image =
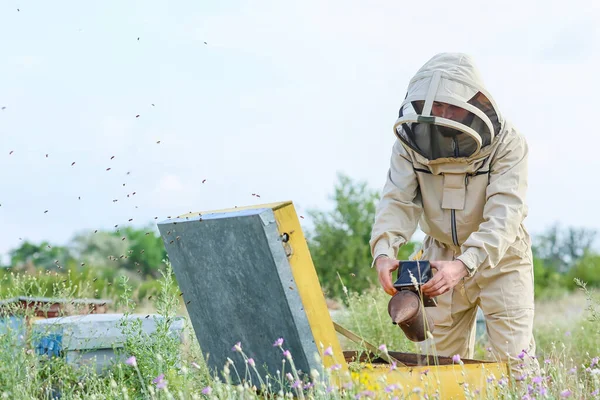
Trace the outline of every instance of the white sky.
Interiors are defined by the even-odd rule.
[[[600,87],[600,10],[598,1],[506,1],[495,4],[479,1],[437,1],[421,2],[332,0],[220,2],[179,1],[4,1],[0,3],[0,109],[0,155],[0,255],[19,245],[21,239],[65,244],[80,230],[113,228],[115,224],[142,226],[169,215],[292,199],[301,214],[310,208],[328,209],[338,171],[379,190],[384,182],[394,137],[392,127],[409,80],[419,67],[438,51],[459,51],[473,54],[488,88],[503,112],[527,136],[531,150],[528,228],[535,234],[556,221],[569,225],[600,229],[595,175],[600,168],[597,115]]]

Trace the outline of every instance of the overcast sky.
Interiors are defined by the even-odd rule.
[[[301,214],[310,208],[327,209],[338,171],[380,190],[385,180],[394,137],[392,127],[411,76],[436,52],[457,51],[473,54],[487,86],[502,111],[527,138],[530,146],[529,230],[536,234],[553,223],[600,229],[596,183],[600,166],[598,116],[600,85],[600,10],[598,1],[505,1],[500,3],[441,1],[356,1],[352,0],[254,1],[5,1],[0,2],[0,155],[0,255],[20,245],[20,239],[65,244],[82,229],[111,229],[116,224],[142,226],[169,215],[292,199]]]

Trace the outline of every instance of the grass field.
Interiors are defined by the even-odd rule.
[[[270,398],[349,399],[364,398],[428,398],[416,387],[414,392],[407,392],[391,385],[378,392],[358,383],[341,387],[330,386],[326,378],[340,373],[334,367],[299,376],[293,365],[293,355],[286,353],[285,340],[278,347],[276,342],[272,350],[281,352],[285,367],[279,375],[271,377],[271,382],[249,381],[243,385],[232,385],[232,377],[249,377],[248,372],[256,368],[260,361],[246,358],[243,344],[232,343],[231,362],[224,366],[218,377],[211,376],[203,362],[199,345],[189,324],[186,329],[187,340],[182,345],[168,336],[168,320],[152,335],[143,335],[136,325],[125,326],[128,338],[125,344],[123,358],[102,375],[74,369],[60,358],[39,357],[28,342],[24,347],[19,340],[29,341],[9,330],[0,336],[0,397],[12,399],[138,399],[259,398],[259,393]],[[489,380],[488,385],[497,389],[493,396],[466,389],[466,398],[546,399],[573,398],[595,398],[600,390],[598,357],[600,352],[599,322],[593,309],[592,294],[579,291],[573,294],[537,303],[535,333],[538,346],[537,356],[542,367],[542,375],[525,377],[517,386],[505,379]],[[389,350],[415,352],[414,344],[405,339],[398,328],[389,323],[387,313],[388,296],[379,290],[373,290],[360,295],[350,294],[346,307],[332,311],[332,318],[376,344],[385,344]],[[161,282],[161,289],[154,302],[136,306],[131,300],[132,289],[123,281],[124,290],[117,307],[124,313],[143,313],[156,312],[167,318],[179,315],[187,316],[174,285],[172,274],[165,274]],[[478,343],[477,356],[485,358],[485,339]],[[341,338],[344,349],[358,348],[353,343]],[[283,391],[276,390],[279,384],[285,387]]]

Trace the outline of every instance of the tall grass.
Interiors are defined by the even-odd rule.
[[[218,374],[211,375],[202,360],[201,351],[191,326],[186,318],[186,339],[182,344],[171,334],[170,327],[180,313],[185,315],[172,271],[169,265],[159,281],[158,293],[151,304],[159,316],[156,332],[144,334],[139,321],[131,322],[124,317],[122,327],[127,339],[119,351],[122,356],[101,375],[90,369],[73,368],[60,357],[39,356],[32,346],[32,338],[16,326],[5,326],[0,339],[0,397],[14,399],[126,399],[275,398],[337,399],[376,398],[426,398],[423,392],[404,392],[392,385],[384,386],[378,393],[358,382],[334,384],[344,374],[337,364],[328,368],[322,367],[301,375],[296,369],[293,356],[286,347],[285,339],[279,342],[275,337],[273,350],[281,354],[282,367],[278,374],[260,380],[256,368],[262,361],[247,358],[243,343],[232,343],[231,356]],[[564,324],[537,324],[535,332],[542,371],[540,375],[517,377],[517,385],[512,385],[505,379],[489,380],[488,385],[496,389],[495,394],[465,388],[466,398],[532,399],[595,398],[600,390],[598,358],[600,321],[595,297],[582,285],[582,293],[587,294],[588,309]],[[391,323],[387,314],[388,296],[379,289],[360,294],[349,293],[347,310],[334,315],[335,319],[376,345],[384,344],[395,351],[416,352],[416,345],[406,339],[399,328]],[[11,276],[11,286],[0,288],[7,297],[28,294],[40,289],[38,276]],[[126,276],[118,279],[120,297],[116,307],[127,316],[139,312],[137,303],[133,301],[134,291]],[[79,295],[80,289],[67,280],[53,286],[47,295],[71,298]],[[21,318],[32,318],[31,311],[13,310]],[[361,347],[350,343],[343,343],[346,349]],[[233,384],[241,379],[242,384]]]

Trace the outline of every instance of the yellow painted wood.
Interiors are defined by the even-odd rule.
[[[306,240],[303,234],[294,206],[290,203],[273,211],[278,227],[278,231],[282,235],[286,232],[289,236],[288,244],[291,248],[292,254],[288,258],[293,276],[299,292],[315,342],[324,365],[328,367],[335,364],[341,364],[343,369],[347,368],[341,347],[327,307]],[[333,351],[333,356],[324,356],[323,352],[327,347],[331,347]]]
[[[381,365],[361,364],[357,372],[355,367],[350,375],[355,384],[360,384],[366,390],[371,390],[375,392],[382,392],[386,390],[395,390],[397,395],[414,393],[416,398],[421,398],[422,394],[432,395],[439,392],[439,399],[463,399],[468,398],[467,391],[475,398],[480,398],[475,393],[481,394],[483,398],[491,398],[486,396],[487,390],[492,397],[494,384],[489,384],[487,380],[491,375],[496,381],[508,373],[504,363],[482,363],[474,364],[410,367],[397,368],[393,370],[387,365]],[[398,385],[396,389],[390,385]]]
[[[256,205],[245,206],[230,208],[200,212],[196,212],[183,214],[176,217],[178,218],[195,217],[201,215],[205,215],[232,212],[246,210],[267,208],[268,209],[276,210],[287,205],[291,205],[293,203],[290,201],[284,201],[280,202],[269,203]]]

